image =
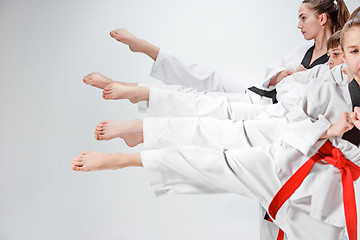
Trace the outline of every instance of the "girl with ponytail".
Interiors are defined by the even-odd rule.
[[[274,86],[284,78],[289,75],[295,72],[311,68],[319,64],[323,64],[328,61],[327,50],[327,41],[331,35],[342,28],[348,19],[350,15],[344,0],[304,0],[299,9],[299,18],[298,27],[301,31],[305,40],[315,40],[314,44],[310,46],[306,44],[298,46],[294,51],[287,56],[283,58],[278,62],[267,69],[267,76],[264,87]],[[293,68],[295,63],[301,61],[296,69]]]

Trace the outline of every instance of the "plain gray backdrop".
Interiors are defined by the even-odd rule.
[[[78,172],[71,171],[71,159],[84,150],[136,152],[142,150],[142,145],[130,150],[120,139],[100,143],[94,139],[93,130],[100,120],[113,119],[129,120],[142,117],[135,106],[126,101],[106,101],[101,98],[101,91],[86,85],[82,81],[83,76],[93,71],[100,72],[113,79],[131,82],[159,82],[148,77],[153,61],[140,53],[134,54],[125,46],[110,38],[109,31],[123,27],[138,36],[175,53],[190,62],[200,63],[219,70],[247,85],[258,85],[262,82],[265,67],[289,52],[297,45],[305,41],[297,27],[297,14],[301,1],[286,0],[260,1],[229,0],[215,1],[124,0],[54,1],[12,1],[0,0],[0,104],[1,108],[0,169],[0,240],[83,240],[135,240],[154,239],[158,240],[179,239],[259,239],[258,205],[255,201],[232,194],[212,195],[180,195],[155,198],[152,192],[143,169],[130,168],[116,171]],[[347,0],[349,11],[354,10],[359,4],[358,0]]]

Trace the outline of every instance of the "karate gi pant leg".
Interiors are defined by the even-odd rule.
[[[276,137],[275,133],[280,120],[275,119],[240,121],[235,122],[230,120],[224,121],[211,118],[146,118],[143,123],[144,143],[144,148],[149,149],[173,146],[200,146],[214,149],[235,148],[244,148],[256,146],[264,146],[273,143]],[[271,240],[276,239],[279,229],[275,224],[264,219],[265,211],[260,205],[260,240]]]
[[[150,183],[155,195],[159,196],[167,194],[199,194],[234,193],[257,200],[266,210],[274,196],[281,187],[281,183],[276,173],[276,169],[274,156],[277,151],[282,150],[281,146],[274,144],[269,146],[224,151],[197,147],[182,147],[151,150],[141,152],[141,157],[143,165],[146,170]],[[346,239],[344,232],[345,228],[329,225],[311,218],[308,213],[309,205],[306,201],[295,203],[289,200],[282,207],[279,211],[275,222],[285,233],[289,240],[329,239],[330,240]]]
[[[274,119],[256,120],[242,121],[222,120],[211,118],[144,118],[143,123],[144,149],[153,149],[172,146],[197,146],[216,149],[233,148],[243,148],[267,145],[276,141],[277,134],[277,130],[281,125],[282,119]]]
[[[162,90],[164,89],[151,88],[150,92],[149,101],[145,109],[142,105],[138,108],[142,112],[146,112],[148,117],[200,117],[207,116],[222,119],[232,119],[236,120],[245,119],[252,119],[259,115],[264,108],[269,105],[267,103],[259,104],[253,104],[245,100],[241,103],[240,99],[243,94],[239,94],[238,102],[233,100],[237,97],[231,96],[233,103],[225,96],[215,96],[213,97],[206,94],[192,94]]]

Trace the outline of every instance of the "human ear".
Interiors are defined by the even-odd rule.
[[[328,17],[326,13],[323,13],[319,15],[320,25],[324,26],[328,21]]]

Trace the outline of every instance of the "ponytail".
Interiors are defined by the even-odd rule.
[[[337,15],[337,19],[336,26],[334,23],[333,27],[336,28],[332,30],[336,31],[341,30],[345,24],[348,20],[350,16],[350,14],[346,5],[344,1],[345,0],[336,0],[337,4],[338,11]]]

